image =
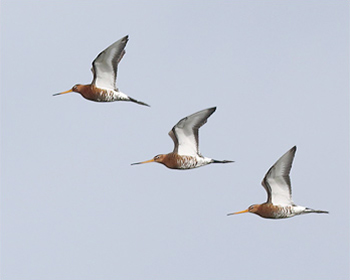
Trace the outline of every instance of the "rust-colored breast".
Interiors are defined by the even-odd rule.
[[[282,218],[287,218],[283,216],[283,212],[281,208],[283,208],[284,207],[277,206],[270,203],[264,203],[260,205],[254,213],[262,217],[267,218],[275,219]]]
[[[179,166],[177,162],[177,156],[179,155],[172,153],[168,153],[170,154],[165,154],[161,160],[159,162],[163,164],[167,167],[173,169],[179,169]]]
[[[174,169],[188,169],[195,168],[197,165],[197,161],[194,157],[190,156],[185,156],[179,155],[175,153],[170,153],[168,154],[162,155],[162,156],[158,161],[158,162],[163,164],[169,168]]]
[[[93,85],[78,85],[77,88],[77,92],[78,92],[85,98],[92,101],[104,101],[104,95],[106,94],[106,90],[100,89],[96,87]]]

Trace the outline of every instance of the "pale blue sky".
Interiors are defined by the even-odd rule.
[[[147,279],[157,280],[308,279],[349,279],[349,1],[242,1],[5,1],[1,3],[1,260],[0,275],[2,280],[124,280]],[[246,209],[250,204],[265,202],[266,194],[260,182],[271,165],[295,144],[298,148],[291,173],[294,202],[303,206],[330,211],[329,215],[306,215],[284,220],[267,220],[251,214],[226,217],[227,213]],[[167,133],[181,118],[214,105],[217,109],[200,131],[200,150],[204,155],[218,159],[233,159],[235,164],[212,165],[188,171],[175,171],[158,164],[130,166],[133,162],[149,159],[155,155],[172,151],[173,145]],[[53,97],[52,94],[69,89],[76,83],[91,83],[91,61],[100,51],[127,34],[131,37],[119,69],[117,84],[126,94],[150,104],[151,108],[125,102],[102,104],[87,101],[77,94]]]

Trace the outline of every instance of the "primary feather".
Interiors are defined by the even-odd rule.
[[[180,155],[184,155],[195,156],[200,155],[199,149],[199,145],[198,132],[199,128],[205,124],[210,115],[214,113],[217,107],[212,108],[206,109],[193,114],[182,119],[175,125],[169,133],[169,136],[173,139],[174,143],[174,152]]]
[[[128,36],[125,36],[111,45],[99,54],[95,59],[92,64],[93,65],[92,70],[94,77],[92,82],[95,86],[99,88],[112,89],[117,89],[116,84],[117,71],[118,65],[125,53],[125,47],[128,41]]]
[[[288,205],[293,205],[291,187],[290,173],[292,165],[296,150],[296,146],[285,153],[269,170],[265,176],[262,182],[263,187],[266,189],[268,196],[267,202],[269,202],[275,205],[287,206]]]

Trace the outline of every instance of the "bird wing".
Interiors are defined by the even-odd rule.
[[[293,204],[292,198],[291,183],[290,176],[289,176],[296,150],[296,145],[288,151],[269,169],[264,178],[262,182],[263,186],[267,192],[268,196],[267,202],[272,204],[277,205],[285,206]]]
[[[198,140],[198,132],[199,128],[205,124],[210,115],[214,113],[217,107],[212,107],[214,108],[209,108],[198,112],[184,118],[179,121],[172,129],[169,133],[169,136],[173,139],[174,143],[174,153],[181,155],[187,155],[194,156],[199,155]]]
[[[117,69],[118,65],[125,53],[124,49],[128,41],[128,36],[125,36],[111,45],[99,54],[92,63],[92,71],[94,76],[93,79],[92,84],[99,88],[116,89],[115,83],[117,74]]]

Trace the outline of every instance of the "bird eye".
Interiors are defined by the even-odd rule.
[[[159,154],[158,156],[157,154],[154,158],[155,160],[160,158]]]

